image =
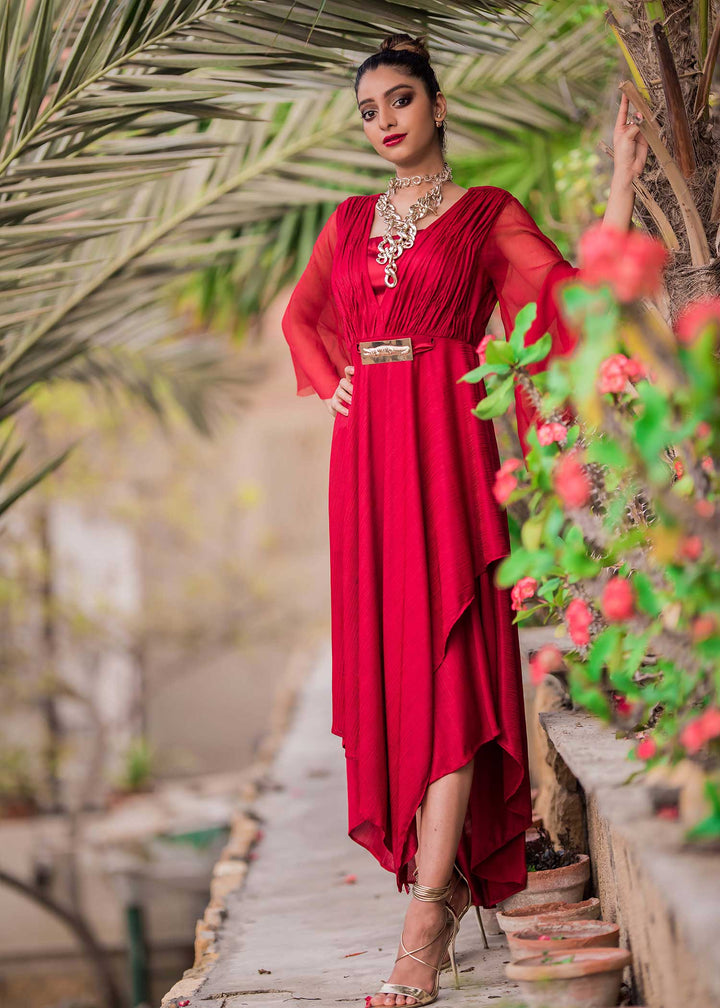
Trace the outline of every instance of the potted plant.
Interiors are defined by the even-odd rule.
[[[127,749],[124,756],[124,765],[109,798],[111,806],[119,802],[129,795],[152,791],[154,767],[154,755],[145,738],[139,737],[132,740]]]
[[[532,956],[506,965],[506,976],[517,983],[530,1008],[603,1008],[617,1004],[623,971],[631,962],[631,954],[625,950],[617,948],[595,948],[575,951],[567,954],[559,953]]]
[[[503,901],[502,906],[503,911],[555,901],[574,902],[581,900],[590,874],[589,855],[578,853],[573,847],[566,834],[560,837],[561,846],[556,848],[547,830],[541,826],[536,829],[537,836],[526,841],[526,856],[528,872],[528,883],[525,889]]]
[[[503,911],[498,911],[497,916],[498,925],[506,934],[545,924],[551,924],[577,920],[597,920],[600,916],[600,901],[595,896],[590,899],[574,903],[558,901],[535,905],[529,905]]]
[[[516,961],[520,959],[549,952],[558,953],[578,949],[596,947],[619,947],[619,928],[617,924],[594,920],[577,920],[558,923],[541,923],[508,933],[507,938],[512,960]]]

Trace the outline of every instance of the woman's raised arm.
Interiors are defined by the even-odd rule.
[[[539,228],[530,214],[514,196],[510,196],[494,223],[483,246],[484,265],[492,279],[506,336],[512,332],[518,311],[530,302],[537,302],[537,315],[525,338],[526,345],[534,343],[548,331],[552,339],[551,353],[544,361],[528,366],[533,374],[545,369],[551,359],[568,353],[575,345],[575,335],[563,320],[556,297],[556,287],[560,282],[577,274],[578,269],[565,259],[555,244]],[[518,430],[524,453],[528,450],[526,431],[537,418],[534,409],[523,391],[518,388],[515,393]]]

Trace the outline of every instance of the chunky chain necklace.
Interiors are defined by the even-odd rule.
[[[433,175],[415,176],[404,178],[393,177],[390,181],[387,191],[378,198],[377,207],[387,227],[378,247],[377,262],[385,267],[384,281],[387,287],[394,288],[398,282],[396,262],[404,249],[412,247],[417,233],[416,222],[431,212],[435,214],[442,200],[442,183],[452,179],[452,173],[449,164],[445,163],[442,171]],[[390,197],[398,189],[414,185],[418,185],[424,182],[435,182],[434,186],[410,206],[406,215],[402,218],[390,201]]]

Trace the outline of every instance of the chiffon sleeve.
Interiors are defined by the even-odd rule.
[[[298,395],[318,394],[321,399],[331,398],[349,360],[342,347],[338,316],[332,294],[330,280],[334,248],[337,240],[337,222],[335,209],[322,229],[315,243],[308,263],[293,291],[280,325],[289,346],[296,377]]]
[[[490,274],[497,298],[506,338],[511,334],[518,311],[529,302],[537,302],[537,315],[525,338],[525,345],[531,345],[549,331],[552,339],[551,352],[545,360],[527,366],[530,373],[536,373],[545,369],[553,358],[568,354],[574,347],[577,337],[562,317],[557,299],[558,284],[578,274],[578,269],[565,259],[555,244],[539,228],[530,214],[514,196],[510,196],[494,222],[484,246],[484,264]],[[527,429],[538,419],[537,413],[523,390],[517,386],[515,396],[518,432],[523,453],[528,452]]]

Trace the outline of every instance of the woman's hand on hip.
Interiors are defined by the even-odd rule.
[[[345,415],[349,414],[348,407],[343,404],[346,403],[351,404],[353,387],[351,377],[354,373],[354,365],[347,365],[345,368],[345,377],[340,380],[336,390],[332,397],[324,401],[327,405],[330,412],[333,417],[339,412]]]

